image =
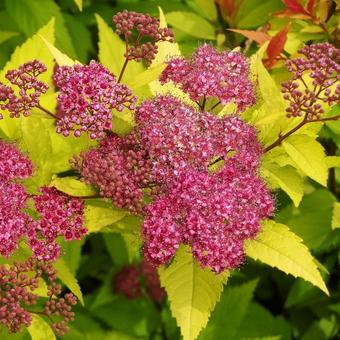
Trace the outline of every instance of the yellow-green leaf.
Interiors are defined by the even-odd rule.
[[[214,26],[211,25],[208,21],[192,12],[180,11],[175,11],[167,14],[166,15],[167,22],[175,28],[180,30],[192,36],[203,39],[214,40],[216,39],[215,30]]]
[[[210,20],[215,21],[217,18],[217,10],[216,5],[214,0],[195,0],[196,5],[197,5],[204,15]]]
[[[41,38],[47,47],[59,66],[65,65],[68,66],[73,66],[75,62],[69,57],[65,54],[63,53],[52,44],[48,41],[42,36],[41,37]]]
[[[85,213],[85,224],[89,232],[98,232],[103,228],[117,222],[126,216],[127,212],[121,209],[115,209],[111,202],[107,202],[99,200],[89,200],[86,202]]]
[[[60,191],[73,196],[89,196],[97,194],[97,190],[91,186],[81,181],[71,177],[64,177],[60,178],[56,177],[51,180],[50,186],[54,186],[56,188]]]
[[[98,14],[95,15],[98,27],[99,41],[98,47],[99,49],[99,59],[101,63],[111,71],[114,75],[118,77],[125,61],[125,44],[120,38],[113,30]],[[142,72],[143,72],[144,68],[142,64],[134,61],[129,61],[123,77],[121,82],[126,82],[133,77]]]
[[[79,300],[82,305],[84,305],[84,302],[82,293],[79,285],[77,280],[63,259],[59,258],[55,264],[54,265],[54,266],[57,271],[57,275],[58,277],[70,290]]]
[[[296,164],[302,172],[303,172],[308,176],[322,185],[326,186],[327,184],[328,171],[323,147],[312,137],[304,135],[292,135],[282,142],[283,147],[287,153]]]
[[[153,81],[158,79],[162,72],[166,66],[165,64],[160,64],[153,67],[151,67],[139,74],[128,84],[131,89],[135,90],[143,86],[148,84]]]
[[[35,314],[32,314],[32,320],[31,324],[27,329],[32,339],[33,340],[56,340],[56,337],[53,331],[47,322],[41,317]]]
[[[335,229],[340,228],[340,203],[338,202],[334,202],[333,210],[332,221],[332,229]]]
[[[161,284],[166,290],[170,303],[170,308],[174,317],[176,318],[177,324],[180,328],[184,340],[192,340],[196,339],[202,329],[207,325],[210,315],[216,304],[219,301],[223,286],[227,279],[229,273],[216,274],[207,269],[202,269],[194,260],[188,246],[181,246],[178,250],[174,260],[168,267],[161,267],[159,270]]]
[[[327,167],[329,168],[340,167],[340,157],[338,156],[327,156],[325,159]]]
[[[295,206],[297,207],[302,199],[304,190],[303,185],[303,179],[296,170],[292,166],[288,165],[282,167],[275,163],[269,162],[264,162],[263,165],[262,170],[264,177],[268,179],[269,183],[273,184],[274,188],[277,186],[287,193],[292,200]]]
[[[247,256],[267,264],[295,277],[300,277],[318,287],[328,295],[330,294],[319,272],[313,257],[306,246],[302,243],[302,239],[292,232],[287,226],[271,220],[263,221],[261,230],[259,234],[255,239],[245,241],[245,249]]]
[[[83,0],[74,0],[74,1],[77,6],[80,12],[81,10],[82,12],[83,6]]]

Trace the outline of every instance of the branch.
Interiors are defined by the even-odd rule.
[[[36,107],[48,115],[52,117],[53,117],[53,118],[58,120],[58,117],[48,110],[43,107],[42,107],[39,103]]]

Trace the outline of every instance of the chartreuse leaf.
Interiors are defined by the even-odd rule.
[[[74,0],[74,1],[79,9],[81,12],[83,8],[83,0]]]
[[[72,196],[89,196],[94,195],[98,192],[93,187],[75,178],[71,177],[64,177],[60,178],[56,177],[51,180],[50,186],[54,186],[56,188],[60,191]]]
[[[84,302],[82,293],[79,285],[77,280],[63,259],[59,258],[55,264],[54,263],[54,267],[57,271],[57,275],[58,277],[70,290],[79,300],[82,305],[84,305]]]
[[[125,55],[125,44],[120,38],[113,30],[98,14],[95,15],[98,27],[99,41],[98,47],[99,49],[99,61],[106,67],[116,76],[118,77],[124,64],[125,60],[124,53]],[[123,83],[128,81],[144,70],[143,64],[133,61],[129,61],[128,65],[124,73],[122,80]]]
[[[303,196],[303,180],[295,168],[289,165],[283,166],[279,166],[278,164],[267,161],[264,161],[261,168],[263,175],[268,181],[274,189],[278,187],[287,193],[294,203],[297,208]]]
[[[322,185],[326,186],[327,184],[328,171],[323,147],[313,137],[302,135],[292,135],[283,141],[282,145],[286,152],[297,165],[299,169],[303,172],[308,176]]]
[[[188,246],[181,246],[178,250],[174,260],[168,267],[161,267],[159,270],[161,284],[166,290],[170,303],[170,307],[172,314],[176,319],[184,340],[192,340],[196,339],[200,332],[207,324],[210,315],[216,304],[219,300],[223,289],[223,285],[226,281],[229,273],[223,273],[218,275],[207,269],[202,269],[194,260]]]
[[[210,20],[215,21],[217,18],[217,10],[216,5],[214,0],[195,0],[195,4],[199,7],[205,16]]]
[[[247,240],[245,243],[245,250],[247,255],[255,260],[259,260],[288,274],[290,274],[296,277],[300,277],[318,287],[327,294],[329,294],[328,290],[318,270],[313,257],[306,246],[302,243],[302,239],[292,232],[289,229],[286,225],[270,220],[263,221],[261,230],[258,236],[253,240]]]
[[[48,41],[42,36],[41,37],[42,39],[49,50],[53,56],[59,66],[65,65],[68,66],[73,66],[75,62],[65,54],[63,53],[59,50],[52,44]]]
[[[223,333],[223,338],[228,339],[232,339],[236,333],[241,322],[247,311],[248,306],[251,300],[258,281],[259,280],[253,280],[239,286],[231,287],[226,287],[223,292],[220,300],[212,314],[207,327],[204,329],[199,338],[203,340],[214,340],[219,338]]]
[[[332,221],[332,229],[335,229],[340,228],[340,203],[338,202],[334,202],[333,210]]]
[[[50,19],[52,20],[45,26],[40,29],[33,37],[28,39],[20,46],[16,48],[10,59],[0,73],[0,80],[6,83],[9,82],[5,79],[5,75],[8,70],[17,68],[20,65],[30,60],[38,59],[44,63],[48,70],[38,78],[51,86],[51,79],[53,68],[53,59],[50,53],[40,37],[42,36],[51,43],[54,43],[54,19]],[[0,121],[0,128],[8,139],[17,139],[21,137],[20,123],[23,118],[18,118],[14,119],[9,117],[7,112],[2,112],[4,116],[4,119]]]
[[[31,336],[32,340],[47,340],[45,339],[52,340],[56,340],[56,337],[53,331],[47,322],[41,317],[35,314],[32,314],[32,320],[31,324],[27,329],[29,333]]]
[[[167,14],[166,15],[167,22],[175,28],[180,30],[185,33],[192,36],[203,39],[214,40],[216,39],[215,30],[214,26],[211,25],[208,21],[192,12],[175,11]]]
[[[15,36],[19,35],[19,33],[18,32],[8,31],[2,31],[1,29],[0,34],[0,44],[1,44],[7,40],[10,39]]]
[[[111,202],[107,202],[100,200],[87,200],[85,208],[85,225],[89,232],[98,232],[103,228],[111,225],[117,222],[125,217],[127,213],[125,210],[120,209],[116,209],[113,207]]]

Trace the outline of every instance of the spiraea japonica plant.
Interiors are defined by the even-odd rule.
[[[262,63],[263,48],[249,58],[237,50],[220,50],[211,44],[200,44],[190,57],[182,56],[161,11],[159,20],[148,15],[124,10],[113,16],[114,34],[100,16],[96,16],[100,36],[124,49],[123,55],[107,55],[107,41],[99,41],[99,60],[83,64],[68,57],[54,46],[54,20],[16,50],[0,75],[0,252],[2,265],[0,269],[0,325],[10,332],[20,332],[25,326],[33,337],[37,328],[44,327],[50,339],[65,334],[76,315],[73,309],[83,295],[68,261],[68,245],[77,243],[89,233],[120,233],[132,251],[143,260],[122,268],[110,281],[110,290],[129,299],[149,297],[158,310],[168,303],[184,339],[210,338],[209,318],[230,276],[239,274],[247,264],[247,258],[261,261],[286,273],[304,279],[329,294],[316,261],[300,237],[276,219],[275,189],[281,188],[298,207],[304,193],[303,183],[308,177],[323,186],[327,185],[328,168],[339,165],[339,157],[327,157],[317,137],[323,123],[338,120],[339,90],[340,50],[329,43],[312,44],[301,49],[297,57],[286,61],[288,76],[281,84],[281,91]]]

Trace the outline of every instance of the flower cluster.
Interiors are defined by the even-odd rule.
[[[54,82],[60,90],[58,96],[57,132],[67,136],[73,131],[74,135],[78,137],[84,132],[88,133],[92,139],[100,138],[104,136],[106,131],[111,130],[112,126],[111,124],[112,116],[111,111],[114,109],[121,111],[125,108],[134,109],[136,98],[128,87],[122,84],[117,83],[115,76],[108,71],[105,67],[95,61],[91,61],[89,65],[83,65],[77,64],[73,66],[64,66],[58,67],[53,77]]]
[[[205,44],[198,48],[190,59],[186,59],[182,57],[175,58],[169,61],[160,78],[161,83],[165,83],[171,81],[189,95],[192,100],[197,101],[202,98],[215,97],[223,104],[233,102],[236,104],[238,111],[242,111],[249,106],[254,104],[255,98],[253,85],[249,78],[249,65],[247,60],[241,53],[232,51],[230,52],[225,51],[219,52],[211,45]]]
[[[165,291],[160,285],[159,278],[155,267],[145,260],[136,265],[132,265],[124,266],[119,272],[115,274],[113,282],[113,289],[115,293],[120,294],[124,296],[129,299],[134,299],[142,297],[144,295],[144,291],[154,302],[159,303],[164,299],[165,295]]]
[[[56,272],[51,263],[38,261],[33,258],[20,263],[14,262],[14,264],[8,267],[4,265],[0,266],[0,324],[8,328],[9,332],[19,332],[23,325],[28,327],[31,324],[33,311],[29,311],[29,306],[37,304],[39,296],[34,292],[38,287],[40,281],[47,277],[48,294],[49,298],[45,303],[42,313],[46,315],[52,323],[52,327],[58,335],[62,335],[68,331],[67,323],[74,320],[74,314],[71,307],[77,303],[76,297],[71,293],[66,294],[61,299],[57,296],[61,294],[61,286],[56,283]],[[57,319],[53,320],[54,315]]]
[[[331,105],[340,103],[340,49],[336,48],[328,43],[321,43],[303,47],[299,52],[303,55],[297,59],[288,60],[286,64],[288,69],[293,75],[292,79],[282,84],[282,91],[285,100],[289,101],[289,107],[286,109],[288,117],[306,116],[308,120],[318,119],[324,111],[322,104],[325,103]]]
[[[10,70],[6,73],[5,77],[10,81],[10,83],[18,88],[17,92],[14,91],[12,87],[6,85],[0,82],[0,108],[3,110],[8,110],[10,114],[10,117],[20,117],[20,115],[28,116],[31,109],[39,104],[40,95],[45,93],[48,89],[48,85],[38,79],[38,76],[46,71],[46,66],[37,60],[34,60],[21,65],[18,69]],[[0,119],[3,117],[0,113]]]
[[[29,177],[32,173],[32,165],[29,159],[18,150],[14,144],[10,144],[0,141],[0,254],[8,258],[18,246],[19,239],[25,238],[37,259],[47,261],[56,260],[60,253],[60,247],[56,240],[58,236],[63,236],[66,241],[70,240],[79,239],[87,232],[83,225],[83,215],[84,205],[82,201],[76,198],[72,198],[60,192],[53,188],[44,187],[40,189],[41,195],[33,196],[33,200],[35,204],[36,210],[40,215],[38,220],[34,220],[26,211],[31,196],[27,193],[23,185],[17,180]]]
[[[141,213],[142,205],[143,193],[142,189],[148,185],[151,164],[146,151],[141,146],[137,138],[136,134],[132,133],[124,138],[112,134],[103,139],[98,147],[82,153],[79,157],[75,158],[73,163],[75,168],[79,170],[83,179],[88,183],[96,185],[99,188],[101,197],[110,198],[117,207],[129,209],[132,213]]]
[[[171,30],[167,28],[160,28],[159,21],[155,18],[147,14],[146,14],[125,10],[114,15],[112,20],[116,27],[116,33],[123,36],[127,44],[127,48],[125,56],[128,60],[134,60],[139,62],[144,59],[147,63],[151,63],[157,52],[157,47],[156,43],[159,41],[168,41],[173,42],[173,34]],[[136,38],[134,35],[136,32]]]

